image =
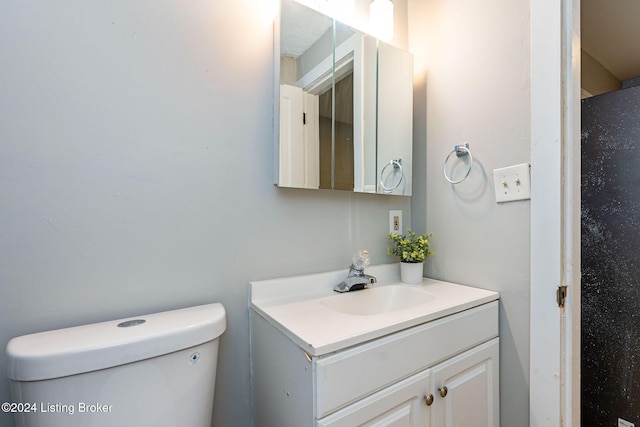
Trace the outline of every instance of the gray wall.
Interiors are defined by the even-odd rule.
[[[273,102],[272,25],[267,1],[180,1],[82,2],[26,0],[0,3],[0,255],[0,349],[11,337],[33,332],[218,301],[227,307],[228,329],[222,337],[214,423],[219,426],[250,426],[247,285],[252,280],[346,268],[355,249],[368,247],[376,264],[393,261],[385,254],[389,209],[403,209],[405,224],[410,224],[409,198],[279,189],[273,186],[272,109]],[[4,358],[0,356],[0,402],[9,400]],[[0,427],[12,426],[11,416],[0,413]]]
[[[529,1],[491,0],[487,2],[436,0],[429,1],[409,0],[410,47],[418,56],[416,63],[418,75],[415,91],[416,125],[415,129],[416,169],[420,161],[427,166],[424,177],[415,176],[414,187],[424,189],[422,194],[414,192],[412,214],[415,228],[435,233],[432,243],[436,256],[428,261],[425,272],[432,277],[499,291],[501,296],[500,323],[501,426],[527,426],[529,422],[529,313],[530,201],[495,204],[492,169],[530,162],[530,42]],[[474,159],[474,166],[467,180],[457,185],[448,184],[443,175],[443,161],[455,144],[469,142]],[[459,165],[454,177],[463,172]],[[456,160],[450,159],[452,168]]]

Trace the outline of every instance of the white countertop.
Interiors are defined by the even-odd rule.
[[[311,356],[320,356],[374,339],[392,333],[499,299],[497,292],[425,278],[421,284],[411,285],[402,285],[425,292],[433,298],[428,302],[400,310],[371,315],[355,315],[342,313],[326,307],[320,302],[328,297],[354,296],[369,291],[364,290],[343,294],[333,292],[333,286],[343,280],[347,274],[347,269],[340,271],[252,282],[250,286],[250,308],[284,333]],[[400,284],[398,263],[367,267],[366,273],[377,277],[378,282],[373,286],[378,287]]]

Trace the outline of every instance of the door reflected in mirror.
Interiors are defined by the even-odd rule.
[[[333,19],[294,1],[283,0],[281,9],[279,59],[280,63],[279,144],[279,164],[278,185],[286,187],[308,188],[312,189],[331,188],[331,171],[324,175],[329,176],[329,183],[321,183],[321,169],[324,164],[331,161],[323,158],[321,147],[331,144],[332,124],[331,99],[333,88]]]

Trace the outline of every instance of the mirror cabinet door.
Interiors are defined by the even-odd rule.
[[[378,155],[377,159],[378,181],[378,193],[400,195],[412,195],[412,144],[413,132],[412,128],[413,116],[413,56],[409,53],[378,40],[378,54],[377,143]]]
[[[333,54],[333,19],[292,0],[283,0],[281,4],[279,42],[279,127],[278,186],[316,189],[323,188],[331,188],[331,169],[323,147],[331,146],[332,128]]]
[[[341,190],[385,194],[411,195],[411,191],[412,103],[412,70],[404,66],[412,66],[411,55],[389,45],[379,48],[380,42],[373,37],[326,16],[293,0],[282,0],[276,50],[279,63],[279,97],[276,109],[278,133],[277,184],[282,187]],[[388,167],[383,170],[389,156],[401,161],[402,169]],[[381,184],[396,185],[392,191],[387,191]],[[402,177],[400,186],[394,183]],[[386,104],[380,112],[381,102]],[[398,73],[399,65],[404,70]],[[406,87],[411,88],[406,96]]]
[[[335,148],[335,185],[333,189],[375,193],[376,137],[376,39],[343,23],[336,21],[335,42],[335,68],[334,72],[335,88],[334,144]]]

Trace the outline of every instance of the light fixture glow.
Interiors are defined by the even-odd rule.
[[[370,4],[370,27],[372,34],[385,41],[389,41],[393,39],[394,31],[394,27],[393,23],[394,19],[394,6],[392,0],[373,0]]]
[[[355,0],[296,0],[297,2],[320,12],[330,17],[337,19],[346,24],[351,24],[354,18],[355,10]]]

